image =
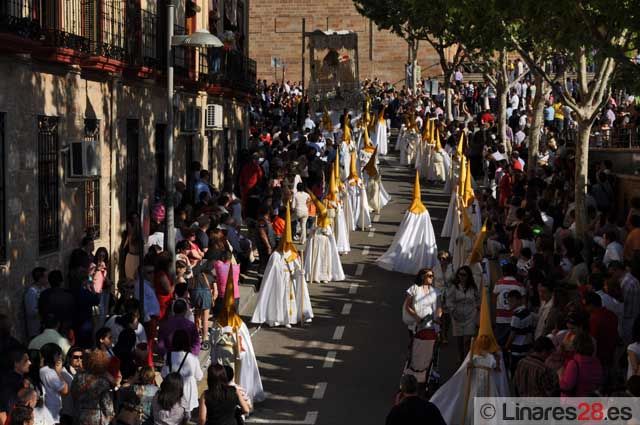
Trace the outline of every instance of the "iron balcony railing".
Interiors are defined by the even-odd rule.
[[[201,50],[200,55],[198,79],[202,84],[218,84],[224,86],[228,86],[249,91],[254,91],[256,83],[256,62],[239,52],[233,51],[227,51],[222,48],[210,48]]]
[[[89,48],[88,39],[82,35],[82,6],[79,0],[62,0],[41,2],[33,0],[4,0],[0,5],[0,32],[7,32],[26,39],[39,42],[44,46],[68,48],[81,52],[87,52]]]
[[[159,69],[161,64],[161,58],[159,53],[160,43],[158,42],[160,33],[160,24],[158,15],[149,11],[141,9],[137,7],[132,7],[127,13],[127,33],[126,42],[127,60],[128,64],[132,66]]]

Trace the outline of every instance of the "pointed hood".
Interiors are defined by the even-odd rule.
[[[320,201],[312,191],[308,190],[307,192],[310,196],[316,208],[317,212],[317,228],[328,228],[331,226],[331,222],[328,216],[328,211],[326,207],[322,201]]]
[[[470,166],[470,161],[466,159],[466,166],[464,186],[462,194],[463,204],[465,207],[469,207],[473,202],[475,198],[474,191],[472,187],[472,176]]]
[[[217,320],[221,327],[231,326],[235,332],[239,329],[243,322],[236,310],[234,295],[233,265],[229,263],[229,270],[227,280],[223,307],[217,317]]]
[[[408,209],[408,212],[418,215],[423,213],[427,211],[425,206],[421,200],[421,192],[419,176],[419,172],[416,171],[412,203]]]
[[[370,112],[371,100],[369,96],[368,95],[365,99],[364,106],[364,110],[363,114],[362,123],[364,128],[368,127],[371,124],[372,120],[371,114]]]
[[[284,233],[281,239],[278,247],[278,251],[282,253],[289,251],[297,258],[297,250],[293,242],[292,233],[292,229],[290,209],[290,205],[288,203],[286,208],[285,223],[285,228]]]
[[[435,146],[436,153],[442,150],[442,147],[440,137],[440,132],[438,131],[436,131]]]
[[[412,112],[409,115],[408,120],[408,124],[407,128],[410,130],[412,130],[418,133],[420,132],[420,130],[417,126],[415,114],[416,113]]]
[[[457,154],[458,158],[462,158],[462,157],[464,154],[463,149],[464,151],[464,141],[465,135],[464,131],[461,131],[461,132],[458,144],[456,150],[456,156]]]
[[[431,119],[427,116],[425,118],[425,123],[423,127],[422,138],[422,142],[429,143],[431,142],[432,134],[432,123]]]
[[[352,137],[350,125],[348,118],[348,114],[347,114],[344,119],[342,141],[346,143],[350,143],[352,139]]]
[[[357,165],[356,154],[354,150],[351,154],[350,169],[350,173],[347,179],[348,180],[349,180],[351,185],[355,185],[360,179],[359,174],[357,169]]]
[[[367,163],[364,168],[369,177],[374,178],[378,177],[378,170],[376,165],[377,153],[377,147],[376,147],[368,162]]]
[[[322,127],[324,131],[332,132],[333,130],[333,123],[331,119],[328,111],[325,105],[324,107],[322,121]]]
[[[467,160],[465,156],[463,154],[460,158],[461,162],[460,166],[460,170],[458,183],[457,190],[457,194],[461,200],[464,198],[464,189],[466,181],[466,177],[467,169],[466,164]]]
[[[368,129],[365,125],[364,129],[363,140],[363,146],[362,150],[369,153],[374,152],[375,148],[370,139]]]
[[[489,353],[495,353],[500,350],[493,332],[491,321],[489,305],[487,297],[487,289],[481,284],[481,292],[482,290],[479,328],[478,333],[472,344],[471,351],[472,355],[481,355]]]
[[[472,250],[469,257],[468,261],[469,265],[477,263],[481,261],[483,256],[483,248],[487,235],[487,220],[486,218],[484,222],[480,232],[477,236]]]

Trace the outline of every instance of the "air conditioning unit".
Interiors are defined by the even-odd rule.
[[[99,140],[80,140],[70,142],[68,146],[68,178],[81,180],[100,176],[100,165]]]
[[[180,111],[180,133],[187,133],[192,134],[199,131],[200,122],[200,118],[201,108],[195,107],[195,105],[186,105],[185,110]]]
[[[205,128],[209,129],[222,130],[223,126],[223,109],[222,105],[214,104],[207,104],[206,108],[205,121]]]

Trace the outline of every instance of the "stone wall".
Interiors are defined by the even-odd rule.
[[[351,1],[329,0],[322,1],[304,0],[283,0],[276,2],[269,0],[251,0],[250,5],[250,21],[249,56],[257,61],[259,79],[274,80],[274,70],[271,66],[271,57],[278,57],[285,61],[286,67],[285,80],[297,81],[301,80],[302,56],[302,18],[306,18],[306,31],[323,30],[350,30],[358,33],[360,79],[376,77],[394,83],[404,79],[408,54],[407,44],[401,39],[387,31],[378,30],[376,26],[358,13]],[[423,76],[438,76],[441,72],[439,66],[431,66],[437,63],[437,54],[424,42],[420,48],[418,61],[423,71]],[[306,73],[307,82],[309,77],[309,64],[308,51],[305,49]],[[282,70],[278,69],[278,81],[282,80]]]
[[[166,123],[166,90],[154,83],[141,81],[103,80],[85,78],[77,69],[32,62],[28,56],[18,57],[0,57],[0,112],[5,113],[5,179],[7,258],[0,261],[0,313],[9,314],[19,336],[23,333],[23,290],[30,280],[30,271],[37,266],[65,270],[69,254],[79,243],[85,232],[84,183],[66,181],[65,154],[61,151],[58,164],[60,211],[60,243],[57,252],[41,255],[38,251],[38,200],[37,153],[38,115],[59,117],[59,144],[62,150],[70,141],[83,139],[85,117],[100,119],[100,148],[101,166],[100,189],[100,237],[94,245],[106,247],[110,254],[113,281],[117,281],[118,253],[126,215],[125,197],[127,152],[126,135],[128,119],[139,119],[139,190],[141,195],[153,198],[156,182],[155,135],[156,123]],[[174,178],[186,181],[187,143],[193,143],[193,159],[216,166],[212,171],[212,184],[220,186],[225,159],[234,162],[237,130],[243,130],[243,138],[247,136],[246,105],[227,98],[207,98],[206,93],[181,93],[179,109],[188,103],[196,103],[204,112],[206,103],[223,103],[224,125],[230,129],[230,148],[226,159],[219,132],[213,132],[211,149],[218,159],[210,164],[204,128],[194,135],[180,136],[176,130],[174,166]],[[204,125],[204,116],[199,121]]]

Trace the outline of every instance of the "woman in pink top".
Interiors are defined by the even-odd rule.
[[[239,302],[240,296],[238,282],[239,282],[240,268],[239,264],[232,263],[232,254],[228,251],[223,254],[222,260],[218,260],[214,262],[214,268],[216,275],[216,282],[218,290],[218,296],[215,301],[213,315],[215,318],[221,310],[224,304],[224,297],[229,276],[229,272],[231,269],[234,288],[234,297],[236,310],[239,314]]]
[[[109,255],[107,249],[103,247],[97,249],[94,258],[95,266],[95,270],[92,277],[92,286],[93,290],[96,294],[100,294],[99,317],[99,326],[103,325],[109,307],[111,282],[108,276]]]
[[[601,365],[597,357],[593,355],[595,351],[593,342],[590,336],[585,332],[579,332],[574,339],[575,355],[559,373],[559,384],[562,396],[585,397],[590,396],[603,385],[603,373]]]

